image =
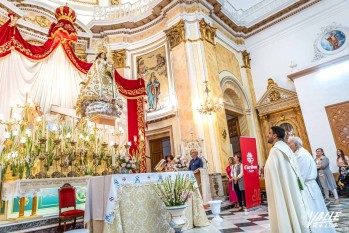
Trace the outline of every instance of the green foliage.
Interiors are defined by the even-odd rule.
[[[185,175],[177,174],[175,180],[171,180],[171,176],[166,177],[165,179],[161,179],[158,183],[152,185],[154,189],[164,203],[167,207],[184,205],[188,199],[192,196],[192,194],[197,188],[195,185],[195,179],[191,179],[188,174]]]

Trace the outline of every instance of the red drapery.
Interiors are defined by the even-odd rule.
[[[76,35],[76,31],[68,21],[59,19],[57,24],[53,23],[50,28],[48,39],[43,45],[39,46],[33,45],[24,40],[18,29],[11,20],[14,16],[10,14],[8,15],[12,17],[0,27],[0,57],[4,57],[10,54],[14,50],[20,53],[24,56],[32,60],[40,61],[48,57],[60,45],[61,45],[67,57],[73,66],[81,72],[87,74],[92,64],[80,60],[75,54],[70,43],[77,41]],[[115,69],[115,80],[118,85],[119,92],[125,97],[127,98],[128,120],[128,140],[132,142],[131,153],[137,148],[133,140],[134,136],[140,136],[139,133],[145,137],[144,105],[143,100],[145,93],[145,89],[144,80],[130,80],[123,78]],[[141,163],[139,168],[140,172],[146,172],[145,145],[141,152]]]
[[[115,80],[118,85],[118,89],[120,93],[127,99],[128,121],[128,140],[132,142],[131,150],[130,148],[131,153],[137,149],[138,144],[141,140],[140,136],[142,135],[145,139],[145,127],[144,104],[145,88],[144,79],[130,80],[124,78],[115,70],[114,74]],[[143,151],[139,151],[141,156],[141,162],[139,168],[139,172],[146,172],[145,143],[143,148],[139,148]],[[134,139],[135,135],[138,141],[134,142]]]
[[[78,59],[73,51],[71,44],[71,40],[67,40],[61,36],[63,35],[56,33],[54,37],[50,37],[44,44],[39,46],[33,45],[24,40],[20,33],[18,29],[15,25],[11,25],[11,20],[8,20],[5,24],[0,27],[0,58],[8,55],[14,50],[20,53],[29,59],[38,61],[46,58],[61,44],[67,57],[74,66],[81,72],[86,74],[89,70],[92,65],[91,63],[87,63]]]

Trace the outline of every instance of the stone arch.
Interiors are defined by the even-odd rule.
[[[223,95],[223,97],[226,92],[233,92],[236,94],[235,98],[237,96],[242,103],[243,110],[247,111],[251,111],[251,103],[243,87],[238,78],[237,78],[231,73],[227,71],[222,71],[219,76],[220,78],[220,84],[222,91]]]
[[[220,85],[222,90],[225,109],[227,115],[231,115],[237,118],[238,120],[241,136],[252,136],[251,125],[251,119],[249,119],[251,114],[251,106],[252,106],[247,94],[244,89],[239,80],[231,73],[227,71],[220,72]]]

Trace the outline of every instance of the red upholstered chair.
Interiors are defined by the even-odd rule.
[[[76,222],[76,218],[79,217],[83,217],[84,215],[84,210],[80,210],[76,209],[75,188],[73,187],[68,183],[66,183],[58,190],[59,210],[59,223],[58,228],[60,228],[62,219],[64,223],[64,231],[66,231],[66,221],[70,219],[74,219],[74,223],[73,227],[75,228]],[[70,207],[74,207],[74,209],[70,210],[62,211],[63,208],[68,208]]]

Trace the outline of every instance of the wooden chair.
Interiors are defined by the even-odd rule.
[[[66,221],[70,219],[74,219],[74,223],[73,228],[75,228],[76,222],[76,218],[79,217],[83,217],[84,215],[84,210],[80,210],[76,209],[75,188],[68,183],[66,183],[58,190],[59,210],[59,221],[58,228],[60,228],[62,220],[64,223],[64,231],[66,231]],[[74,209],[68,210],[62,212],[63,207],[64,208],[68,208],[70,207],[74,207]]]

